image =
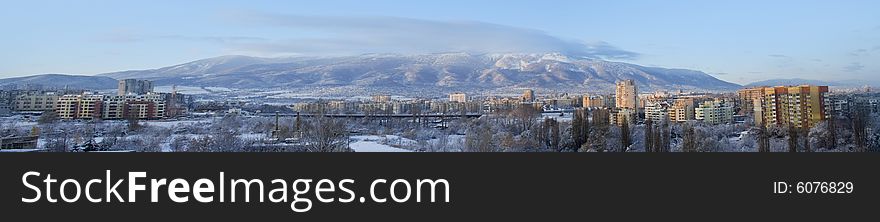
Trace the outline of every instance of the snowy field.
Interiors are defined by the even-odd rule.
[[[150,126],[155,126],[167,128],[174,128],[179,127],[185,125],[197,124],[202,123],[210,123],[213,121],[210,119],[200,119],[196,120],[173,120],[175,121],[167,120],[159,120],[143,121],[144,124]]]
[[[177,92],[182,94],[193,95],[201,95],[214,93],[227,92],[231,92],[235,90],[233,89],[222,87],[205,87],[183,86],[177,86]],[[153,88],[155,92],[164,93],[171,93],[173,88],[172,86],[158,86]]]
[[[549,118],[554,119],[560,122],[571,122],[573,118],[573,113],[542,113],[542,115],[541,119],[545,118]]]
[[[378,136],[372,135],[370,136],[353,136],[351,137],[355,142],[350,143],[350,148],[357,152],[411,152],[410,150],[402,149],[379,143],[382,141],[385,141],[389,139],[389,137],[383,136]]]

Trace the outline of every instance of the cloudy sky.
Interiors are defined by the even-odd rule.
[[[880,81],[880,1],[870,0],[775,0],[706,1],[702,0],[627,0],[621,1],[553,0],[481,0],[407,1],[403,0],[343,1],[332,0],[312,1],[161,1],[43,1],[6,2],[0,11],[0,78],[47,73],[91,74],[134,69],[150,69],[211,57],[234,54],[258,56],[345,55],[369,53],[498,52],[553,52],[653,66],[702,70],[724,80],[742,84],[760,80],[779,78],[801,78],[825,80],[857,80]]]

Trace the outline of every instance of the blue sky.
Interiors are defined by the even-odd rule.
[[[259,1],[33,1],[6,2],[0,10],[0,78],[47,73],[92,74],[133,69],[150,69],[211,57],[233,54],[260,56],[336,55],[378,52],[389,53],[422,53],[448,51],[556,51],[652,66],[701,70],[721,79],[741,84],[772,78],[804,78],[826,80],[880,80],[880,1],[871,0],[775,1],[741,0],[737,1],[657,0],[591,1],[587,0],[553,1],[496,1],[492,0],[400,1]]]

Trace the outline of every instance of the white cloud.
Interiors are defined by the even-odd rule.
[[[865,66],[858,62],[854,62],[844,67],[843,69],[848,72],[857,72],[863,70]]]
[[[608,59],[620,59],[629,60],[638,58],[639,54],[618,48],[606,42],[596,42],[590,43],[556,37],[542,31],[482,22],[466,21],[438,21],[393,17],[341,17],[255,14],[239,15],[234,18],[249,25],[263,25],[286,28],[299,33],[317,33],[318,37],[299,37],[279,40],[243,43],[237,43],[233,46],[241,50],[267,54],[350,54],[373,53],[404,53],[465,52],[524,52],[528,53],[559,52],[574,56]]]

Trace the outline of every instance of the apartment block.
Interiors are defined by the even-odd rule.
[[[637,116],[637,112],[635,110],[631,109],[614,109],[610,115],[609,116],[610,119],[609,122],[612,125],[619,125],[617,126],[623,125],[624,121],[625,120],[629,125],[633,125],[636,121]]]
[[[583,98],[582,105],[585,108],[610,108],[614,106],[615,100],[614,102],[614,97],[610,96],[598,95],[591,96],[586,94]]]
[[[131,117],[141,119],[157,119],[165,117],[166,105],[165,100],[161,95],[149,93],[145,95],[137,95],[109,96],[105,98],[103,105],[102,118],[107,119],[123,119]]]
[[[673,100],[673,104],[668,110],[668,117],[671,122],[686,122],[695,119],[695,102],[693,98],[678,98]]]
[[[79,95],[66,95],[59,97],[55,107],[56,112],[61,119],[85,119],[89,120],[102,118],[103,102],[105,96],[101,95],[85,94],[81,94]]]
[[[734,105],[729,101],[718,99],[711,101],[706,101],[700,104],[695,110],[696,119],[709,124],[724,124],[733,122],[734,109]]]
[[[12,108],[16,111],[51,111],[55,109],[55,104],[60,97],[54,92],[28,91],[20,94],[14,97],[11,108]]]
[[[653,100],[646,100],[645,107],[645,119],[650,120],[654,122],[661,122],[670,119],[669,112],[669,108],[670,106],[667,101],[663,100],[657,100],[651,99]]]
[[[762,96],[759,100],[755,100],[754,104],[755,120],[756,124],[761,124],[802,127],[811,127],[827,118],[825,107],[825,96],[829,91],[828,86],[821,86],[801,85],[803,86],[775,87],[764,87]]]
[[[737,100],[735,106],[739,107],[739,114],[750,114],[755,111],[754,100],[763,98],[764,92],[764,87],[755,87],[749,88],[741,89],[737,91]]]
[[[625,81],[620,81],[616,84],[616,88],[615,103],[617,108],[628,109],[638,109],[638,96],[637,87],[634,80],[623,80]]]

